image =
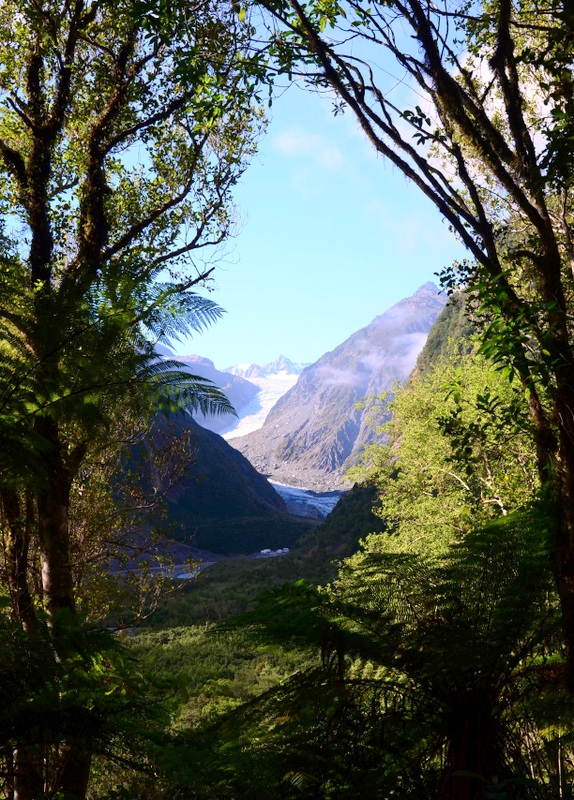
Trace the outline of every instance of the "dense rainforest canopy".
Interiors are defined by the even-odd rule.
[[[2,544],[0,771],[5,796],[13,798],[269,797],[382,798],[572,797],[572,692],[574,688],[574,405],[572,184],[574,12],[566,2],[543,0],[331,2],[184,3],[24,0],[0,7],[0,532]],[[108,565],[144,504],[143,488],[118,477],[127,446],[147,435],[158,410],[227,410],[219,390],[155,356],[154,345],[217,319],[219,308],[199,293],[233,224],[231,194],[262,130],[259,92],[279,72],[333,93],[337,111],[352,112],[372,145],[420,188],[468,249],[468,261],[445,268],[443,282],[453,294],[463,288],[468,326],[454,347],[446,340],[393,402],[389,445],[366,454],[365,478],[377,489],[384,528],[365,540],[327,589],[296,584],[274,595],[218,641],[234,642],[224,675],[196,665],[205,678],[191,707],[165,674],[153,686],[133,664],[127,650],[102,627],[112,611]],[[186,467],[186,442],[155,448],[157,485],[144,488],[155,496]],[[273,652],[244,674],[253,687],[237,689],[231,664]],[[387,83],[389,75],[413,90],[397,105]],[[157,640],[148,661],[157,667]]]

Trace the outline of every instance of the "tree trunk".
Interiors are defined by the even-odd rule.
[[[489,796],[490,785],[496,781],[500,782],[508,777],[501,742],[501,730],[500,721],[496,716],[494,710],[498,703],[498,698],[489,693],[477,693],[469,692],[466,697],[459,697],[445,720],[445,731],[448,741],[445,756],[445,762],[437,796],[442,800],[483,800]],[[472,775],[456,773],[472,773]],[[504,796],[514,796],[508,793]]]
[[[65,743],[60,747],[59,755],[63,764],[58,785],[60,789],[62,800],[85,800],[89,781],[91,764],[91,756],[87,749],[75,743]]]
[[[16,492],[3,489],[0,493],[0,503],[6,523],[6,528],[4,544],[6,560],[7,581],[12,601],[13,616],[18,620],[26,631],[31,631],[35,621],[35,613],[28,580],[29,572],[29,554],[30,530],[33,519],[33,511],[31,501],[27,498],[23,500]]]
[[[44,794],[44,782],[42,776],[42,766],[40,762],[38,748],[37,746],[30,745],[18,747],[14,751],[12,757],[13,779],[13,796],[14,800],[36,800]]]
[[[562,392],[556,404],[556,415],[559,426],[558,478],[558,527],[553,555],[555,578],[560,599],[562,620],[566,649],[566,680],[570,689],[574,692],[574,419],[572,412],[574,401],[564,396],[566,392]]]
[[[39,432],[50,445],[50,451],[45,455],[48,486],[38,497],[38,523],[39,539],[42,568],[42,583],[44,603],[51,624],[60,610],[68,609],[73,613],[75,609],[72,572],[70,560],[69,525],[69,511],[72,476],[66,465],[64,458],[64,447],[61,442],[56,423],[49,420],[39,420],[37,427]]]
[[[65,462],[64,449],[60,441],[55,423],[43,420],[41,425],[43,436],[51,441],[52,446],[46,458],[49,478],[49,488],[38,497],[38,524],[42,570],[42,584],[44,604],[53,633],[53,643],[55,658],[62,662],[68,653],[69,644],[60,638],[60,630],[54,630],[59,614],[65,611],[75,615],[75,601],[69,537],[69,514],[70,496],[73,477]],[[63,800],[83,800],[86,795],[89,780],[91,757],[88,749],[83,741],[63,741],[57,747],[57,787]]]

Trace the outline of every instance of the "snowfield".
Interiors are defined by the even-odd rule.
[[[221,432],[222,437],[227,440],[250,433],[262,427],[269,412],[282,395],[294,386],[299,376],[283,371],[269,376],[249,378],[250,382],[258,386],[261,391],[240,411],[240,419],[234,421],[231,426]]]

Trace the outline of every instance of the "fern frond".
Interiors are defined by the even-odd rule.
[[[172,359],[166,359],[153,355],[142,358],[138,371],[138,382],[147,386],[160,410],[173,413],[183,410],[202,413],[208,415],[236,414],[235,410],[221,389],[208,379],[191,373],[182,364]]]
[[[192,292],[178,293],[175,287],[170,284],[157,283],[150,290],[151,300],[148,310],[143,316],[143,324],[153,335],[156,340],[165,344],[170,344],[173,340],[180,341],[183,336],[202,332],[221,317],[224,311],[219,305],[209,299]]]

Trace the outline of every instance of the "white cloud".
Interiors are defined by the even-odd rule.
[[[344,159],[342,152],[325,137],[318,134],[310,134],[298,128],[292,128],[273,138],[272,144],[277,151],[290,158],[307,157],[312,159],[316,165],[329,171],[337,171],[343,164]]]
[[[452,247],[453,236],[437,212],[432,213],[430,208],[419,209],[419,213],[414,212],[409,214],[404,208],[393,207],[391,203],[382,201],[377,198],[365,204],[365,211],[375,223],[383,238],[393,250],[396,255],[405,256],[411,255],[422,248],[427,248],[429,253],[439,252],[442,248],[446,251]]]
[[[355,385],[357,382],[357,374],[350,370],[346,370],[331,366],[322,366],[318,368],[317,372],[320,377],[322,382],[326,385]]]

